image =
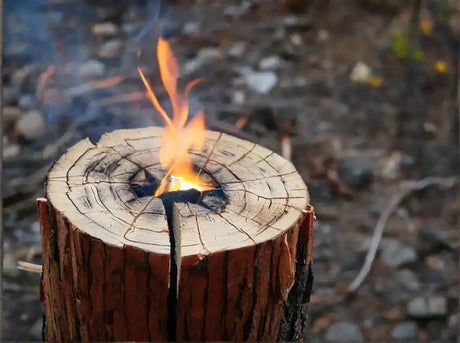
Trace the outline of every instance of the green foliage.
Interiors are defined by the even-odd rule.
[[[407,58],[416,62],[422,62],[424,59],[424,55],[422,51],[418,49],[411,46],[406,36],[399,32],[391,32],[392,39],[391,46],[396,55],[400,58],[405,59]]]

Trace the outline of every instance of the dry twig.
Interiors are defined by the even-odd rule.
[[[358,275],[348,287],[348,292],[353,293],[358,290],[364,280],[369,273],[381,240],[387,221],[403,199],[414,191],[418,191],[430,186],[434,186],[435,185],[444,188],[449,188],[455,185],[457,181],[456,177],[441,178],[439,177],[430,177],[419,180],[403,181],[401,184],[401,191],[394,196],[389,205],[382,213],[375,227],[374,232],[369,249],[366,256],[365,262]]]
[[[42,265],[36,264],[31,263],[23,261],[18,261],[18,269],[34,273],[42,273]]]

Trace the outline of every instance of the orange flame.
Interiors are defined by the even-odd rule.
[[[138,71],[147,90],[147,96],[165,121],[167,127],[163,129],[159,154],[160,163],[168,171],[156,191],[155,196],[159,196],[165,192],[192,189],[203,191],[214,188],[210,181],[202,177],[194,171],[192,160],[188,152],[189,148],[201,149],[204,142],[205,127],[203,111],[199,111],[191,121],[186,125],[189,114],[189,103],[188,98],[190,90],[204,79],[196,79],[188,83],[183,91],[177,88],[177,82],[179,75],[179,68],[176,60],[167,41],[159,37],[157,49],[157,57],[159,65],[161,79],[171,101],[172,107],[172,120],[161,106],[151,86],[139,67]]]

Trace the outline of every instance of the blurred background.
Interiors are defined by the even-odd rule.
[[[95,143],[104,132],[116,129],[163,124],[147,99],[136,68],[141,65],[165,107],[169,106],[159,78],[155,52],[158,35],[168,38],[181,67],[183,82],[202,76],[207,80],[191,92],[192,112],[205,108],[207,128],[223,131],[256,142],[278,152],[292,152],[290,157],[307,183],[316,212],[313,255],[314,283],[310,306],[309,342],[340,341],[350,342],[385,341],[456,341],[459,330],[459,223],[460,201],[455,175],[459,172],[459,91],[460,7],[455,0],[363,0],[351,1],[317,0],[172,1],[74,0],[4,0],[3,44],[3,161],[4,233],[3,338],[7,340],[41,340],[42,308],[39,298],[40,275],[17,269],[18,260],[41,264],[40,232],[33,200],[43,195],[45,175],[55,160],[71,145],[87,136]],[[354,282],[372,248],[377,252],[363,282]],[[383,230],[382,237],[373,237],[375,230]]]

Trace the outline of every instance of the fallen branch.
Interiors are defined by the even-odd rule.
[[[392,214],[397,208],[401,201],[412,192],[421,190],[427,187],[435,185],[444,188],[449,188],[455,185],[457,181],[456,177],[441,178],[439,177],[430,177],[420,180],[403,181],[401,184],[401,191],[393,197],[388,207],[382,213],[374,229],[374,233],[366,257],[365,262],[358,275],[348,287],[348,293],[351,294],[357,291],[369,273],[376,255],[383,233],[385,227],[388,220]]]

